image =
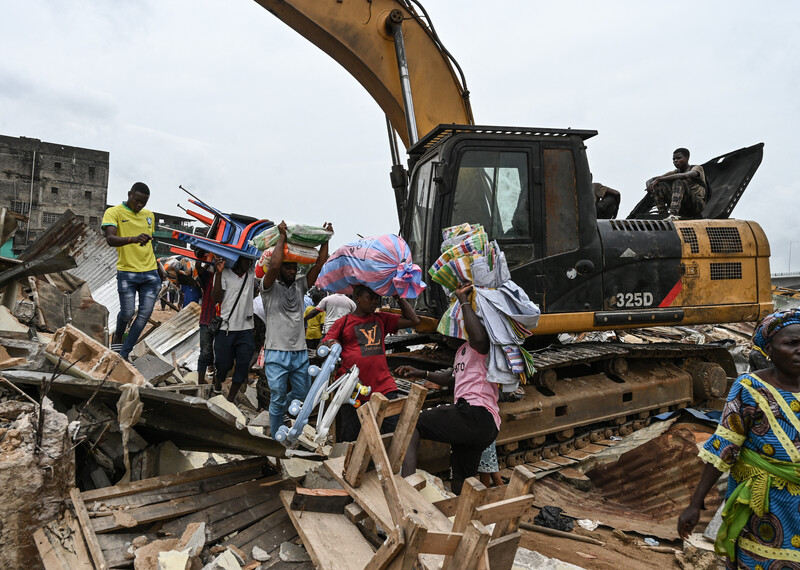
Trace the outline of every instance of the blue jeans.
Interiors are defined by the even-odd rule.
[[[284,415],[290,403],[295,399],[303,401],[306,397],[311,386],[311,381],[308,372],[309,363],[307,350],[291,351],[265,350],[265,360],[264,369],[270,391],[269,415],[270,419],[270,431],[273,439],[282,423]],[[287,381],[292,390],[287,394]]]
[[[215,385],[220,386],[224,382],[229,371],[235,367],[232,379],[232,383],[244,383],[247,379],[252,355],[256,348],[252,329],[236,331],[230,331],[220,330],[214,338],[213,346],[216,370]]]
[[[117,317],[116,334],[121,337],[134,315],[136,298],[137,293],[139,298],[139,306],[137,316],[130,329],[119,354],[126,359],[138,340],[152,313],[161,285],[161,280],[157,270],[143,272],[117,271],[118,291],[120,302],[120,310]]]

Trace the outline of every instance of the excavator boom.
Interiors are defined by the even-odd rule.
[[[390,27],[393,22],[401,25],[410,82],[410,89],[416,109],[415,117],[418,134],[424,135],[440,124],[473,124],[469,95],[452,66],[451,61],[435,34],[408,2],[399,0],[255,0],[282,21],[329,55],[357,79],[383,110],[406,147],[410,145],[395,43]]]

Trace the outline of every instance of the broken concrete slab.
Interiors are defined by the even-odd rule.
[[[258,414],[255,418],[250,421],[248,425],[252,427],[269,427],[269,414],[268,410],[264,410]]]
[[[172,377],[174,370],[172,365],[151,352],[133,360],[133,365],[147,381],[156,386]]]
[[[15,368],[21,366],[25,364],[25,357],[12,357],[4,346],[0,345],[0,369],[9,368]]]
[[[282,562],[301,562],[310,561],[311,559],[306,550],[302,545],[295,544],[291,542],[285,542],[280,545],[280,550],[279,555]]]
[[[146,383],[145,378],[128,362],[72,325],[67,325],[56,332],[45,350],[49,360],[57,364],[61,358],[60,366],[61,370],[69,369],[70,374],[92,380],[102,380],[107,377],[111,381],[123,384],[128,383],[142,385]]]
[[[21,300],[17,302],[13,312],[14,317],[21,323],[30,326],[36,315],[36,307],[33,301],[27,300]]]
[[[109,314],[107,308],[93,300],[88,285],[83,282],[76,285],[77,279],[67,280],[63,279],[57,280],[54,285],[48,275],[48,280],[38,277],[28,279],[37,305],[39,320],[39,327],[50,332],[54,332],[67,324],[71,324],[91,337],[98,342],[104,343],[107,335],[107,326]]]
[[[157,455],[157,471],[156,475],[168,475],[190,470],[196,468],[191,462],[172,441],[166,441],[158,446]]]
[[[282,475],[284,479],[291,479],[299,481],[305,478],[309,471],[315,470],[319,470],[322,465],[322,462],[298,458],[290,458],[281,462]]]
[[[185,551],[176,551],[172,551],[162,552],[158,554],[158,570],[190,570],[191,566],[190,555]]]
[[[225,550],[210,563],[204,566],[202,570],[242,570],[241,566],[236,559],[235,555],[229,550]]]
[[[30,330],[28,326],[21,323],[19,321],[13,314],[11,310],[0,304],[0,337],[12,339],[21,339],[26,340],[30,339]]]
[[[222,395],[217,395],[208,400],[209,404],[215,405],[231,415],[243,426],[247,424],[247,418],[235,404],[229,401]]]
[[[29,340],[6,338],[0,337],[0,344],[6,351],[10,358],[22,359],[22,362],[13,368],[28,370],[49,371],[52,369],[45,355],[45,345],[37,339]]]
[[[264,562],[268,561],[271,557],[267,552],[256,545],[252,549],[252,558],[259,562]]]

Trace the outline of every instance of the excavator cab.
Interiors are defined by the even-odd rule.
[[[442,124],[409,150],[412,168],[411,182],[404,214],[404,234],[409,238],[415,262],[427,268],[437,259],[442,241],[441,228],[466,222],[482,224],[491,238],[501,245],[516,281],[523,284],[533,300],[542,308],[552,300],[556,310],[600,310],[603,304],[598,280],[593,286],[590,274],[600,280],[600,244],[596,232],[581,231],[583,227],[595,225],[596,217],[584,144],[596,131],[507,128]],[[557,289],[560,280],[574,280],[561,268],[569,266],[587,275],[578,291],[572,286],[570,299],[545,294],[547,289]],[[421,311],[439,315],[448,301],[440,287],[429,287],[417,307]]]

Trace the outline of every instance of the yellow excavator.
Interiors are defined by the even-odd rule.
[[[586,130],[475,125],[464,74],[443,44],[423,6],[417,0],[255,0],[330,56],[359,81],[386,114],[393,168],[390,175],[403,236],[410,245],[415,262],[427,269],[439,255],[443,228],[464,222],[481,223],[505,252],[512,278],[543,311],[530,343],[537,371],[521,400],[501,403],[502,426],[497,445],[506,466],[545,459],[646,425],[652,414],[707,403],[723,396],[736,372],[729,351],[719,346],[675,344],[636,345],[611,342],[564,344],[554,342],[557,333],[612,330],[660,325],[693,325],[757,320],[771,311],[770,247],[762,228],[755,222],[727,219],[761,163],[763,143],[721,155],[704,164],[709,194],[701,219],[681,221],[659,219],[652,200],[646,196],[626,219],[598,220],[585,143],[596,131]],[[448,305],[444,291],[431,282],[417,304],[418,313],[438,318]],[[432,370],[435,364],[407,354],[394,359]],[[396,134],[408,150],[408,162],[401,161]]]

